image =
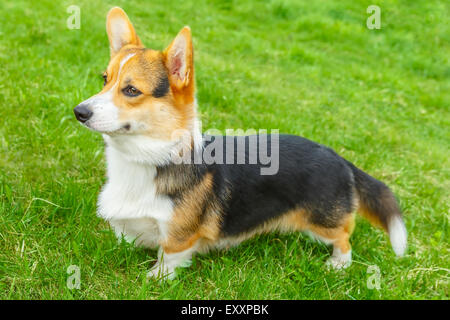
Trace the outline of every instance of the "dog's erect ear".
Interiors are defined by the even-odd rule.
[[[115,55],[123,46],[131,44],[139,46],[143,46],[134,29],[134,28],[125,12],[119,7],[114,7],[108,12],[106,25],[108,37],[110,42],[111,56]]]
[[[193,88],[194,67],[193,64],[193,50],[191,32],[189,27],[185,26],[178,34],[172,42],[164,51],[165,63],[169,73],[169,80],[172,86],[179,90],[184,89],[188,87]]]

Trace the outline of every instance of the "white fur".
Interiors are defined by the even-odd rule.
[[[104,135],[104,139],[107,145],[112,147],[112,149],[118,152],[127,162],[136,163],[153,167],[156,165],[164,165],[169,163],[172,157],[173,153],[177,150],[176,146],[178,142],[159,140],[143,135],[122,135],[112,136]]]
[[[108,179],[98,199],[98,215],[110,222],[110,224],[119,238],[123,236],[128,241],[135,241],[135,245],[151,248],[157,247],[162,240],[167,236],[167,225],[172,215],[173,209],[173,203],[169,197],[157,195],[154,180],[156,174],[156,170],[155,166],[140,163],[127,160],[122,153],[111,146],[107,146],[106,150]]]
[[[124,136],[111,137],[104,135],[107,146],[106,151],[108,180],[99,197],[98,206],[98,215],[109,221],[118,237],[124,236],[127,241],[135,241],[136,246],[155,247],[167,238],[168,223],[172,216],[173,210],[173,203],[169,197],[157,195],[154,180],[156,173],[155,163],[161,164],[169,160],[171,150],[169,146],[146,137]],[[178,253],[168,254],[159,249],[158,261],[150,270],[147,276],[164,279],[175,277],[175,268],[187,264],[196,250],[195,246],[189,249]],[[146,163],[144,155],[149,155]]]
[[[130,243],[134,241],[135,246],[140,246],[148,248],[154,248],[158,247],[161,236],[157,220],[152,218],[133,218],[129,219],[113,219],[109,220],[110,225],[114,230],[118,239],[123,238]]]
[[[190,265],[192,256],[196,250],[196,244],[194,246],[184,251],[179,252],[170,254],[165,253],[161,250],[159,250],[158,255],[158,261],[150,270],[147,275],[147,277],[152,278],[158,278],[162,280],[175,278],[176,275],[175,270],[178,267],[186,267]]]
[[[118,237],[124,236],[128,241],[135,241],[135,245],[147,247],[156,247],[167,238],[168,224],[173,214],[173,202],[169,197],[157,194],[154,180],[156,175],[156,165],[162,165],[170,162],[173,150],[177,150],[175,142],[157,140],[146,136],[132,135],[111,135],[103,134],[106,145],[107,173],[108,179],[98,199],[98,215],[109,221]],[[173,254],[161,254],[156,265],[151,270],[148,276],[174,277],[175,268],[191,258],[195,249],[194,247],[184,252]],[[194,138],[201,139],[201,133],[194,133]],[[194,145],[201,146],[201,142],[196,141]],[[166,260],[161,262],[161,256]],[[197,125],[194,130],[198,130]]]
[[[406,250],[407,246],[407,234],[405,226],[403,221],[400,217],[394,216],[390,221],[388,226],[390,241],[393,249],[397,256],[403,256]]]
[[[350,250],[346,253],[342,253],[342,252],[339,248],[335,247],[334,246],[332,255],[327,261],[327,265],[332,267],[335,269],[343,269],[348,267],[352,264],[351,250]]]
[[[144,234],[148,232],[154,233],[155,227],[147,228],[143,225],[156,224],[159,230],[161,224],[165,224],[170,220],[173,209],[173,204],[170,198],[156,193],[156,187],[154,180],[156,173],[156,166],[145,163],[141,163],[129,160],[125,154],[115,148],[113,144],[106,147],[107,169],[108,179],[98,199],[98,215],[106,220],[113,221],[116,230],[118,226],[122,228],[124,232],[130,231],[129,236],[134,237],[140,234],[141,237],[155,237]],[[136,219],[147,219],[142,226],[141,230],[137,231]],[[115,139],[107,136],[105,140],[108,144]],[[133,140],[132,135],[129,140]],[[127,223],[132,224],[127,227]]]
[[[89,106],[89,107],[93,113],[92,117],[84,123],[85,126],[93,130],[100,132],[113,132],[121,129],[122,125],[118,122],[119,109],[115,105],[113,101],[113,94],[112,90],[116,87],[112,87],[110,90],[105,93],[95,96],[83,102],[84,103]]]

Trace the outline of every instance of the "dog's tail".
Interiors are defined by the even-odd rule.
[[[383,183],[367,174],[350,163],[349,163],[354,175],[356,189],[359,196],[359,206],[357,210],[361,215],[367,219],[374,225],[383,228],[389,235],[392,247],[397,256],[403,256],[407,247],[407,234],[404,222],[403,223],[402,215],[395,197],[389,188]]]

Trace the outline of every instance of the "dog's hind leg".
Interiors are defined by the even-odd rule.
[[[341,269],[346,268],[350,266],[352,262],[351,251],[352,253],[351,247],[348,240],[348,236],[343,236],[342,238],[333,242],[333,252],[331,257],[327,260],[326,264],[330,266],[335,269]]]
[[[310,231],[320,239],[324,241],[325,243],[333,245],[333,252],[331,256],[327,261],[327,265],[335,269],[341,269],[346,268],[350,266],[352,262],[351,251],[351,247],[349,240],[354,228],[354,214],[348,214],[340,226],[336,228],[326,228],[314,226],[310,228]]]

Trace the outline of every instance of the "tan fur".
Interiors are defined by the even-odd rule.
[[[236,236],[221,238],[216,243],[210,244],[211,247],[224,248],[228,248],[239,244],[259,234],[269,233],[274,231],[287,232],[297,230],[290,222],[291,216],[297,213],[286,213],[279,218],[273,219],[266,222],[254,229],[248,232],[240,234]]]
[[[168,237],[162,245],[165,253],[173,253],[183,251],[189,248],[200,238],[213,241],[217,239],[219,234],[219,214],[212,208],[208,208],[207,212],[203,212],[203,208],[211,196],[213,183],[212,180],[212,174],[206,174],[201,182],[195,187],[184,192],[181,199],[176,205],[174,210],[173,217],[169,225]]]
[[[349,239],[354,229],[355,224],[354,219],[354,214],[348,214],[343,220],[338,227],[334,228],[326,228],[315,226],[313,225],[309,226],[309,230],[323,238],[328,240],[333,243],[333,246],[339,248],[342,253],[347,253],[351,248],[349,241]]]
[[[326,228],[315,225],[309,222],[310,213],[304,210],[292,210],[275,219],[269,221],[256,228],[250,232],[244,233],[238,236],[221,239],[217,244],[220,247],[225,247],[225,248],[236,245],[256,235],[276,231],[284,232],[297,231],[309,231],[316,235],[333,243],[334,246],[339,248],[343,254],[347,252],[351,249],[349,239],[354,229],[355,224],[354,219],[354,214],[348,214],[340,223],[338,227],[334,228]]]
[[[382,208],[379,208],[380,212],[375,212],[374,209],[370,209],[364,201],[360,201],[357,211],[373,225],[373,226],[378,227],[388,232],[388,218],[385,214],[391,212],[398,213],[400,216],[401,214],[398,207],[397,201],[389,189],[383,189],[378,197],[378,202],[382,204]]]
[[[382,229],[387,230],[387,228],[381,221],[378,216],[374,215],[362,202],[359,206],[358,211],[359,214],[366,219],[374,226]]]
[[[221,248],[228,248],[239,244],[244,241],[249,239],[255,236],[255,235],[267,233],[275,231],[286,232],[292,231],[303,230],[298,223],[301,219],[306,221],[305,212],[302,210],[294,210],[286,213],[277,218],[270,220],[266,222],[249,232],[239,234],[238,236],[228,237],[220,239],[217,243],[212,245]]]

